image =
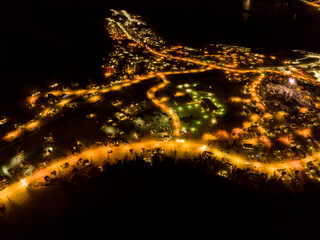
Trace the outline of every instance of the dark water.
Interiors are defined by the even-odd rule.
[[[103,81],[99,66],[103,63],[102,59],[112,50],[113,43],[108,38],[103,27],[104,17],[106,17],[110,8],[125,9],[140,15],[168,42],[175,44],[180,43],[191,46],[202,46],[208,43],[220,43],[267,48],[272,50],[285,49],[303,49],[320,52],[320,12],[295,0],[278,1],[268,0],[205,0],[195,1],[185,0],[137,1],[119,0],[115,1],[89,0],[49,1],[31,0],[27,1],[9,0],[0,1],[0,30],[1,34],[0,43],[0,100],[2,105],[17,98],[17,94],[26,94],[30,86],[38,87],[52,81],[68,82],[77,81],[86,83],[91,79],[98,81]]]
[[[315,9],[295,0],[280,1],[266,0],[242,0],[186,1],[182,0],[174,1],[165,0],[143,5],[143,7],[138,7],[134,0],[127,8],[142,15],[158,33],[171,42],[194,46],[200,46],[209,43],[223,43],[251,47],[257,47],[275,49],[303,49],[320,52],[320,12]]]

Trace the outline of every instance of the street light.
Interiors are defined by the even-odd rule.
[[[292,77],[290,77],[289,80],[289,84],[292,85],[296,84],[296,82],[294,78]]]
[[[200,147],[200,151],[205,151],[207,147],[208,146],[204,145]]]
[[[25,179],[22,179],[20,182],[23,187],[27,186],[27,183]]]

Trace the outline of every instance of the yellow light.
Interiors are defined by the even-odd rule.
[[[280,137],[277,139],[277,140],[281,142],[286,145],[290,145],[292,141],[292,135],[288,135]]]
[[[270,119],[272,119],[273,116],[269,113],[265,113],[267,114],[264,114],[263,118]]]
[[[308,128],[304,129],[296,130],[295,133],[302,136],[306,138],[309,137],[311,137],[312,133],[311,135],[311,129]]]
[[[20,182],[23,187],[27,186],[27,183],[25,179],[22,179]]]
[[[208,146],[204,145],[200,147],[200,151],[205,151],[207,147]]]
[[[231,159],[237,164],[241,163],[241,160],[238,158],[235,157]]]
[[[256,114],[252,114],[254,115],[251,115],[250,120],[256,122],[259,118],[260,117]]]
[[[88,102],[93,103],[98,101],[102,98],[98,95],[94,96],[88,99]]]
[[[39,95],[35,96],[31,96],[27,98],[27,100],[30,104],[34,105],[38,99],[39,97]]]
[[[35,122],[31,122],[26,125],[26,129],[30,131],[34,130],[38,125],[39,127],[40,122],[38,121],[33,121]]]
[[[59,103],[58,104],[59,106],[63,106],[69,102],[70,102],[70,99],[65,99],[63,100]]]
[[[243,128],[245,129],[250,127],[251,125],[251,123],[249,122],[243,122]]]
[[[233,102],[240,102],[243,100],[239,97],[232,97],[229,99]]]
[[[257,145],[257,139],[251,138],[253,139],[250,139],[244,140],[244,142],[249,144],[256,145]]]
[[[234,128],[232,131],[232,133],[237,134],[235,135],[242,134],[244,133],[244,130],[240,128]]]
[[[19,130],[15,130],[13,131],[8,133],[4,138],[4,140],[8,141],[11,140],[16,139],[22,132],[22,131],[18,129]]]
[[[183,96],[186,94],[183,92],[176,92],[175,95],[176,97]]]
[[[299,111],[300,113],[304,113],[308,112],[308,109],[303,107],[304,108],[300,108]]]

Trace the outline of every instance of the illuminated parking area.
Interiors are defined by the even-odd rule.
[[[225,106],[222,105],[214,95],[212,92],[200,91],[195,90],[195,87],[199,84],[195,83],[191,84],[187,83],[183,84],[176,85],[177,91],[174,96],[176,97],[175,103],[178,101],[176,108],[175,109],[180,118],[186,119],[181,125],[182,134],[194,135],[194,134],[198,135],[198,132],[204,132],[207,127],[215,125],[217,122],[217,117],[222,116],[225,112]]]

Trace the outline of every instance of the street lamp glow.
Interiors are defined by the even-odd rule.
[[[20,182],[23,187],[27,186],[27,183],[25,179],[22,179]]]
[[[204,145],[200,147],[200,151],[205,151],[207,147],[208,146]]]
[[[289,78],[289,83],[292,85],[296,84],[296,82],[294,78],[292,77]]]

